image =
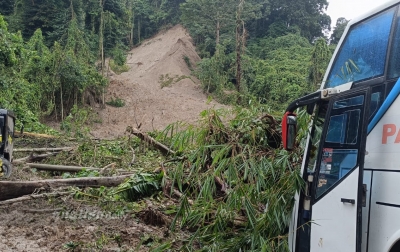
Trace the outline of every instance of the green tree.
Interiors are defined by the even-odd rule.
[[[4,16],[6,16],[12,14],[14,10],[14,0],[2,0],[0,3],[0,14]]]
[[[273,107],[282,109],[291,101],[301,96],[312,89],[309,84],[308,80],[309,72],[309,65],[312,48],[307,39],[295,34],[290,34],[274,39],[266,39],[267,48],[267,52],[262,52],[265,59],[252,59],[251,65],[252,65],[251,73],[246,73],[253,78],[247,82],[249,92],[260,99],[264,103],[266,103]],[[253,50],[259,47],[252,47]]]
[[[189,30],[196,43],[197,44],[202,46],[201,51],[204,51],[205,56],[207,51],[210,54],[214,53],[216,48],[221,42],[222,39],[234,39],[235,15],[236,7],[237,5],[235,0],[187,0],[186,2],[181,4],[181,10],[182,14],[181,19],[183,23]]]
[[[38,118],[36,113],[38,108],[39,108],[40,98],[37,87],[27,81],[23,77],[23,68],[25,64],[26,58],[29,52],[25,49],[23,40],[20,33],[10,33],[8,30],[7,24],[4,20],[3,16],[0,15],[0,76],[2,76],[0,79],[0,107],[14,110],[14,111],[18,117],[19,122],[29,125],[30,123],[37,122]]]
[[[323,79],[324,75],[325,72],[332,54],[327,44],[325,39],[319,38],[321,39],[316,40],[314,47],[311,54],[311,61],[310,76],[309,76],[311,84],[313,89],[318,89]]]
[[[323,31],[330,30],[331,21],[329,16],[324,12],[327,8],[328,4],[328,0],[300,0],[296,1],[288,0],[271,0],[271,6],[270,25],[276,22],[283,23],[288,28],[295,26],[300,29],[300,34],[308,39],[310,42],[319,37],[323,37]]]
[[[349,21],[343,17],[339,18],[338,18],[336,22],[336,26],[333,29],[333,31],[330,37],[330,43],[334,44],[338,44],[339,41]]]

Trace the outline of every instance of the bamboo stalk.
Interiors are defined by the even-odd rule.
[[[68,151],[73,149],[75,147],[60,147],[56,148],[27,148],[15,149],[12,151],[17,152],[49,152],[64,151]]]
[[[82,169],[91,170],[101,170],[101,168],[89,167],[74,166],[56,165],[43,164],[33,163],[27,163],[27,164],[29,167],[38,169],[43,170],[57,171],[74,172],[78,172],[84,170]]]

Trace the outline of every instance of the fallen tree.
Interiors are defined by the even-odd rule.
[[[60,179],[54,179],[31,181],[0,181],[0,200],[6,200],[22,196],[31,194],[38,191],[50,191],[51,189],[68,186],[73,186],[81,188],[88,187],[98,187],[102,186],[107,187],[113,187],[117,186],[123,182],[132,175],[121,175],[123,176],[105,177],[88,177],[82,178]]]
[[[153,146],[159,150],[165,155],[170,154],[175,154],[175,151],[172,150],[163,144],[159,142],[150,136],[145,133],[140,131],[137,129],[130,126],[128,126],[125,131],[136,136],[140,138],[141,140],[146,142]]]

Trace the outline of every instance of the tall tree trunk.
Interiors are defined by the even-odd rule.
[[[130,48],[133,48],[134,42],[134,27],[135,29],[134,22],[134,12],[132,9],[132,15],[131,19],[132,23],[131,24],[130,39],[129,44],[130,44]]]
[[[54,103],[54,109],[56,121],[58,121],[57,110],[57,105],[55,96],[55,92],[53,88],[52,98]]]
[[[99,45],[101,64],[101,73],[103,77],[104,75],[104,40],[103,36],[104,30],[104,13],[103,8],[104,4],[104,0],[100,0],[101,13],[100,18],[99,37]],[[104,107],[105,101],[105,91],[103,87],[102,94],[102,104]]]
[[[71,20],[72,20],[76,17],[75,16],[73,5],[73,0],[70,1],[71,16]]]
[[[216,46],[218,46],[220,42],[220,22],[221,21],[217,20],[216,29]]]
[[[61,120],[62,122],[64,118],[64,114],[63,101],[63,92],[62,83],[60,86],[60,94],[61,100],[60,98],[61,106]]]
[[[141,41],[140,28],[141,28],[140,25],[141,27],[140,17],[138,17],[138,43],[142,42]]]
[[[241,16],[243,9],[244,0],[238,0],[240,1],[238,7],[238,9],[236,15],[236,84],[237,90],[240,94],[241,88],[241,80],[242,76],[241,61],[242,54],[244,50],[245,32],[244,22],[241,17]]]

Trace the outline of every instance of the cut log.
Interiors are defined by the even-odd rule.
[[[101,168],[89,167],[70,166],[58,165],[41,164],[35,163],[27,163],[28,166],[32,168],[35,168],[41,170],[57,171],[74,172],[78,172],[84,170],[82,169],[91,170],[101,170]]]
[[[73,166],[57,165],[44,164],[32,163],[27,163],[27,165],[31,168],[35,168],[39,170],[57,171],[70,172],[79,172],[83,170],[83,169],[88,170],[93,170],[98,171],[101,173],[110,168],[114,171],[118,172],[119,173],[124,173],[129,172],[131,175],[132,171],[129,171],[121,169],[115,169],[113,168],[116,164],[117,163],[112,163],[102,168],[90,167]]]
[[[21,132],[15,132],[15,136],[18,137],[27,136],[39,138],[45,138],[54,139],[59,137],[57,136],[50,135],[46,134],[43,134],[27,132],[19,133]]]
[[[168,153],[175,154],[175,152],[163,144],[159,142],[150,136],[145,133],[140,131],[137,129],[130,126],[129,125],[126,129],[126,133],[127,132],[134,135],[138,137],[142,140],[150,144],[159,150],[165,155],[170,154]]]
[[[24,201],[41,198],[56,197],[71,194],[71,192],[57,192],[53,193],[49,193],[37,194],[27,195],[16,198],[0,201],[0,206],[2,205],[6,205]]]
[[[17,152],[47,152],[64,151],[68,151],[73,149],[75,147],[61,147],[57,148],[29,148],[15,149],[12,151]]]
[[[55,179],[32,181],[0,181],[0,200],[5,200],[27,195],[34,193],[38,189],[44,190],[48,190],[61,187],[69,186],[73,186],[81,188],[86,187],[98,187],[102,186],[109,187],[113,187],[118,185],[122,183],[126,179],[132,175],[121,175],[123,176],[107,177],[88,177],[82,178],[60,179]]]

